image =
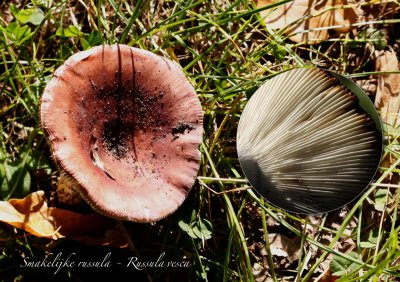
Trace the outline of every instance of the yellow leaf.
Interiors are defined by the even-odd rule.
[[[7,202],[2,200],[0,203],[0,220],[18,228],[22,229],[36,236],[56,239],[63,237],[58,231],[54,223],[54,218],[49,214],[49,210],[45,201],[45,196],[43,191],[37,191],[37,192],[30,194],[23,199],[12,199]]]
[[[126,239],[117,229],[115,220],[103,216],[96,213],[86,215],[54,207],[48,207],[44,191],[38,191],[28,195],[23,199],[11,199],[8,201],[0,201],[0,221],[24,230],[35,236],[56,239],[65,237],[81,241],[89,244],[114,246],[119,247],[123,247],[127,246]]]

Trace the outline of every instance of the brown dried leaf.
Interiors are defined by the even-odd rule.
[[[268,9],[261,12],[262,17],[265,17],[266,26],[272,29],[282,29],[292,24],[294,25],[284,31],[287,36],[295,42],[310,41],[309,43],[316,43],[329,38],[328,29],[318,30],[312,30],[312,29],[335,26],[332,30],[339,34],[348,32],[351,28],[350,25],[357,21],[357,15],[352,7],[343,7],[348,4],[346,0],[294,0],[294,1],[277,7],[273,9]],[[276,0],[257,0],[257,8],[264,7],[279,2]],[[306,30],[310,30],[309,32],[301,33],[297,33]]]
[[[400,112],[400,74],[386,74],[384,75],[379,75],[378,79],[376,96],[375,105],[380,112],[381,117],[382,121],[396,128],[400,125],[400,120],[398,116]],[[381,52],[377,51],[376,54],[377,58],[375,63],[376,71],[399,71],[399,63],[396,54],[393,50]]]
[[[399,117],[400,111],[400,74],[386,74],[378,76],[376,96],[375,101],[375,105],[380,114],[381,120],[385,123],[395,128],[399,127],[400,121]],[[388,51],[375,51],[376,58],[375,65],[375,71],[399,71],[399,63],[396,54],[392,49]],[[385,158],[381,162],[381,167],[389,167],[398,159],[392,154],[387,154]],[[393,173],[390,173],[386,179],[384,179],[390,183],[394,180]]]
[[[297,237],[290,239],[286,236],[282,234],[277,233],[271,234],[273,233],[267,235],[270,243],[270,247],[271,253],[274,256],[284,257],[288,259],[290,263],[291,262],[292,262],[299,259],[300,253],[301,238]]]
[[[116,228],[115,221],[109,218],[96,214],[85,215],[70,211],[54,207],[48,207],[45,196],[44,191],[38,191],[28,195],[23,199],[11,199],[8,201],[0,201],[0,221],[24,230],[36,236],[54,239],[65,237],[96,245],[105,245],[121,247],[127,246],[126,240]]]
[[[378,19],[382,20],[387,19],[392,19],[395,15],[400,9],[399,4],[394,1],[375,1],[363,0],[362,3],[363,5],[360,6],[361,12],[362,14],[360,20],[361,22],[365,21],[369,21]]]

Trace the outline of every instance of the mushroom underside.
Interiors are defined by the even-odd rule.
[[[296,69],[284,73],[270,80],[261,86],[251,98],[245,108],[239,122],[237,137],[237,148],[241,167],[252,186],[270,202],[288,211],[307,214],[327,212],[338,208],[355,199],[367,186],[373,177],[378,167],[382,150],[382,137],[378,129],[379,126],[360,105],[358,97],[329,73],[318,69]]]

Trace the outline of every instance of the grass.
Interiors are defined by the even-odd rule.
[[[17,4],[17,0],[0,4],[0,179],[2,200],[23,196],[31,191],[45,190],[51,200],[59,172],[51,158],[49,146],[39,125],[38,112],[41,93],[57,67],[75,52],[100,44],[125,44],[148,50],[178,62],[195,88],[203,106],[205,135],[201,145],[202,161],[197,182],[186,202],[175,214],[154,224],[139,224],[124,222],[122,228],[132,241],[131,248],[122,250],[88,246],[69,240],[52,241],[31,236],[4,224],[0,225],[0,276],[7,281],[55,279],[70,281],[102,280],[123,272],[142,279],[155,281],[175,279],[221,281],[343,281],[398,281],[400,277],[399,216],[399,193],[398,184],[400,163],[398,141],[400,131],[396,128],[385,127],[386,143],[383,159],[391,158],[390,162],[383,162],[373,183],[358,199],[341,210],[312,217],[289,214],[267,203],[249,188],[239,165],[236,153],[235,140],[237,123],[248,98],[262,82],[285,70],[299,66],[314,65],[340,72],[356,80],[365,79],[385,74],[374,70],[374,51],[383,44],[398,51],[398,13],[368,22],[358,23],[354,32],[340,35],[314,46],[306,42],[293,44],[284,34],[266,28],[253,2],[244,0],[230,1],[137,1],[115,0],[65,1],[35,0]],[[167,259],[176,260],[189,259],[193,266],[188,270],[148,269],[144,272],[128,269],[90,270],[64,269],[54,277],[48,270],[31,270],[18,267],[25,256],[41,258],[50,252],[62,251],[68,253],[74,250],[84,258],[101,257],[110,250],[118,259],[138,255],[143,258],[154,258],[164,251]],[[290,245],[279,246],[270,237],[277,234],[294,242],[299,237],[299,254],[291,261],[277,254],[277,248],[290,249]],[[385,31],[388,35],[379,37],[361,36],[371,25],[377,31]],[[283,1],[262,9],[269,9],[287,1]],[[385,12],[383,4],[374,7]],[[19,11],[33,9],[27,15]],[[200,233],[192,235],[195,226]],[[397,7],[399,3],[388,1]]]

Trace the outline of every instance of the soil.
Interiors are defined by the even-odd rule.
[[[118,159],[124,158],[128,153],[128,145],[132,142],[131,138],[134,138],[134,132],[139,131],[146,132],[151,131],[157,135],[162,136],[161,132],[163,127],[168,125],[168,118],[162,102],[165,92],[159,90],[158,93],[150,93],[140,86],[135,86],[134,89],[129,89],[125,86],[118,87],[117,85],[111,90],[98,89],[99,93],[97,97],[103,100],[113,100],[112,104],[116,109],[107,109],[117,113],[117,118],[106,122],[103,126],[102,142],[105,147],[112,155]]]

